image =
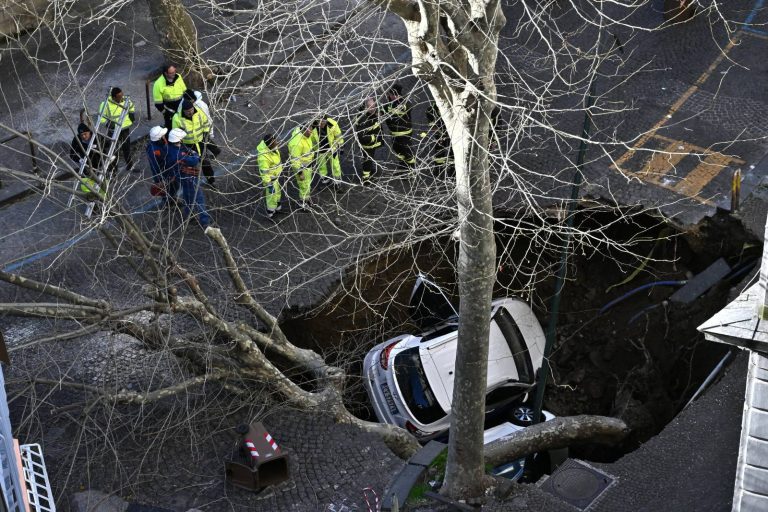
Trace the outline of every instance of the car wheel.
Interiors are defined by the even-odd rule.
[[[525,427],[529,426],[533,424],[534,416],[534,412],[533,408],[527,405],[518,405],[513,408],[510,415],[510,421],[516,425]]]

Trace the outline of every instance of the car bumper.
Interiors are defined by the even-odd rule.
[[[385,393],[384,388],[389,388],[386,377],[383,373],[379,371],[379,357],[381,349],[370,351],[364,359],[363,374],[363,381],[375,414],[379,422],[402,426],[404,425],[404,421],[390,409],[392,406],[400,410],[401,405],[397,403],[390,390],[390,396],[392,403],[388,403]]]

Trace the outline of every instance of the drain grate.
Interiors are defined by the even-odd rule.
[[[615,478],[594,468],[583,462],[573,459],[568,459],[540,485],[542,490],[557,497],[581,510],[587,510],[603,492],[614,483]]]

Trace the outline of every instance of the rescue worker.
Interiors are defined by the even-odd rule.
[[[296,127],[293,131],[290,139],[288,143],[289,156],[292,170],[295,177],[302,210],[311,204],[310,194],[313,175],[312,168],[315,158],[315,151],[312,139],[312,124],[308,123],[305,125]]]
[[[363,150],[362,177],[363,184],[367,184],[375,170],[375,156],[376,148],[381,147],[381,135],[382,131],[379,119],[379,111],[374,99],[369,97],[365,101],[360,114],[357,118],[354,126],[358,142]]]
[[[78,133],[72,140],[70,148],[70,158],[79,166],[85,164],[82,175],[79,177],[80,183],[80,190],[88,195],[86,200],[94,200],[100,189],[95,178],[100,171],[103,156],[103,142],[100,137],[94,135],[89,127],[85,123],[80,123],[78,127]],[[91,150],[88,154],[87,161],[85,156],[92,137],[94,138]]]
[[[260,175],[265,189],[264,195],[265,199],[267,215],[271,218],[282,209],[281,204],[281,191],[279,182],[279,178],[283,170],[282,165],[280,152],[278,148],[278,142],[276,138],[273,134],[266,134],[257,147],[258,158],[257,158]]]
[[[331,172],[333,180],[337,183],[341,183],[342,179],[342,174],[339,156],[340,156],[341,146],[344,142],[342,132],[336,120],[324,115],[313,124],[312,138],[315,146],[318,172],[321,177],[321,184],[328,184],[331,180],[328,176],[328,167],[331,167]]]
[[[421,132],[421,138],[427,140],[432,145],[431,152],[431,162],[434,166],[435,170],[446,168],[453,163],[450,138],[437,106],[434,100],[426,110],[426,117],[429,127],[428,132]]]
[[[130,128],[135,121],[135,108],[133,102],[125,98],[123,91],[118,87],[113,87],[110,92],[110,96],[107,101],[100,103],[99,112],[101,112],[102,120],[106,123],[108,131],[108,137],[112,138],[115,131],[119,131],[117,147],[118,153],[122,152],[126,165],[126,171],[131,172],[140,172],[140,169],[134,167],[131,151],[130,140]],[[125,110],[125,115],[120,125],[117,125]]]
[[[387,92],[387,103],[385,108],[386,118],[386,122],[392,137],[392,151],[398,159],[401,166],[411,168],[416,164],[411,145],[412,126],[411,113],[411,105],[406,99],[402,97],[402,87],[398,84],[393,84]]]
[[[188,89],[183,93],[183,100],[180,104],[177,112],[181,112],[184,101],[192,102],[195,108],[203,112],[209,118],[210,129],[207,140],[206,148],[213,158],[217,157],[221,151],[219,147],[213,142],[214,137],[213,120],[211,116],[208,104],[202,100],[202,93],[196,90]]]
[[[171,173],[180,184],[183,199],[185,204],[184,211],[184,216],[195,215],[204,230],[211,225],[211,218],[206,209],[204,196],[198,180],[200,158],[194,150],[181,144],[187,136],[183,129],[175,128],[168,133],[168,141],[165,164],[166,171]]]
[[[73,138],[70,148],[70,158],[79,165],[82,165],[85,159],[86,152],[93,134],[90,128],[85,123],[80,123],[77,130],[77,135]],[[97,173],[101,166],[103,144],[99,137],[96,137],[93,142],[93,146],[88,155],[88,160],[86,168],[90,168],[91,172]]]
[[[156,126],[150,129],[149,136],[150,141],[147,146],[146,151],[152,175],[153,184],[150,193],[154,196],[158,196],[162,198],[161,202],[162,206],[166,206],[174,201],[179,187],[178,181],[173,174],[172,170],[166,169],[166,155],[168,150],[165,136],[169,130],[160,126]]]
[[[164,116],[165,126],[169,130],[173,128],[172,124],[172,120],[182,100],[184,92],[187,88],[182,77],[177,74],[175,65],[170,64],[163,66],[161,76],[154,82],[153,89],[153,99],[155,106]]]
[[[215,186],[215,179],[210,159],[206,158],[206,154],[208,135],[210,131],[210,121],[207,115],[201,110],[196,108],[192,102],[184,101],[182,105],[182,111],[174,115],[172,123],[173,128],[178,128],[186,131],[186,136],[183,143],[196,151],[201,159],[203,172],[207,180],[207,184],[214,188]]]

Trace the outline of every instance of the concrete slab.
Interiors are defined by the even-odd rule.
[[[414,465],[408,464],[401,470],[385,493],[382,502],[381,511],[388,511],[394,510],[394,503],[396,498],[399,507],[403,506],[412,488],[422,477],[426,469],[424,466]]]
[[[670,301],[686,304],[691,302],[708,291],[713,286],[725,277],[729,273],[731,269],[724,259],[720,258],[713,263],[702,272],[696,275],[670,297]]]
[[[408,462],[409,464],[418,465],[426,467],[430,465],[434,459],[436,457],[444,450],[448,447],[446,444],[437,441],[431,440],[410,458]]]

